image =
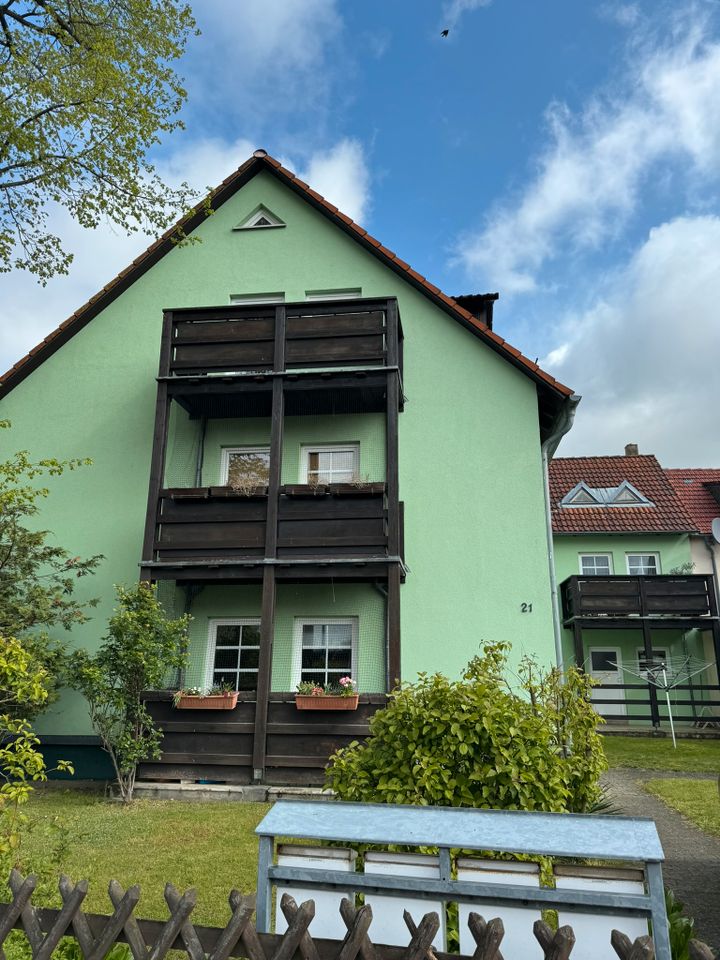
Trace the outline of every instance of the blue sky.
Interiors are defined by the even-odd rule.
[[[575,0],[205,0],[194,7],[201,31],[179,68],[187,80],[186,130],[164,142],[155,159],[160,170],[172,180],[187,179],[200,189],[219,181],[262,145],[450,294],[497,290],[496,330],[584,396],[575,426],[560,454],[619,453],[628,441],[658,455],[666,465],[720,465],[719,393],[720,371],[720,6],[715,0],[628,2]],[[117,272],[148,242],[104,230],[90,236],[57,211],[52,221],[77,255],[70,275],[39,289],[30,277],[1,277],[0,367],[9,366]]]

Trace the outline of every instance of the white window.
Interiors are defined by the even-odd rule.
[[[221,481],[223,485],[236,487],[244,489],[267,485],[269,478],[269,466],[270,456],[269,447],[235,447],[231,448],[223,448],[221,464]]]
[[[359,444],[334,445],[302,446],[301,451],[301,471],[300,482],[309,483],[336,483],[351,482],[359,476]]]
[[[206,684],[210,686],[222,683],[229,685],[233,690],[256,690],[260,644],[260,619],[217,619],[210,622]]]
[[[357,617],[343,618],[295,619],[295,665],[296,684],[302,681],[316,683],[320,685],[335,684],[344,676],[349,676],[356,681],[356,658],[358,627]]]
[[[656,553],[648,554],[627,554],[627,570],[629,575],[640,576],[648,576],[660,574],[660,568],[659,555]]]
[[[230,294],[230,300],[231,304],[238,305],[250,305],[277,304],[285,302],[285,296],[284,292],[268,292],[270,293],[248,294]]]
[[[362,295],[362,288],[345,288],[341,289],[336,289],[316,290],[306,291],[306,300],[310,301],[352,299],[360,298]]]
[[[580,573],[584,576],[607,576],[612,575],[613,570],[612,559],[612,555],[607,552],[602,554],[579,554]]]
[[[643,648],[637,648],[637,659],[638,671],[644,679],[647,679],[650,671],[653,677],[661,678],[661,671],[664,666],[666,676],[670,676],[671,672],[668,662],[668,650],[665,648],[652,648],[651,657],[649,661]]]
[[[234,227],[235,230],[262,229],[284,227],[285,223],[276,215],[266,207],[260,205],[243,221]]]

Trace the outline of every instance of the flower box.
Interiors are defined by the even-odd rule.
[[[224,694],[200,695],[183,694],[176,699],[175,706],[177,709],[208,710],[231,710],[236,707],[238,698],[238,691]]]
[[[335,695],[308,695],[296,694],[295,698],[296,708],[300,710],[330,710],[334,711],[343,710],[357,710],[359,699],[359,694],[354,694],[349,696]]]

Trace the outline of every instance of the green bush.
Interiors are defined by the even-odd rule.
[[[531,658],[522,661],[514,690],[505,679],[509,644],[492,644],[470,662],[461,681],[452,681],[440,674],[419,676],[418,682],[398,687],[390,696],[388,706],[372,716],[368,741],[352,743],[331,757],[326,783],[342,800],[570,812],[588,812],[600,798],[599,776],[606,766],[602,742],[596,731],[598,719],[589,702],[590,680],[579,670],[543,672]]]

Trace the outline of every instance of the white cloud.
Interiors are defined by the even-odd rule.
[[[0,277],[0,375],[61,322],[97,292],[149,245],[150,237],[136,234],[129,237],[107,226],[94,230],[83,230],[63,209],[55,208],[51,211],[49,228],[62,238],[75,257],[68,276],[53,278],[44,289],[28,273],[14,272]],[[362,221],[369,209],[370,177],[362,146],[358,141],[345,139],[323,151],[313,152],[304,170],[290,158],[285,164],[349,216]],[[158,171],[172,185],[187,180],[203,196],[206,187],[217,185],[250,156],[255,146],[251,141],[241,138],[231,143],[216,138],[188,143],[174,153],[156,162]]]
[[[455,28],[464,14],[489,5],[493,0],[450,0],[444,4],[443,11],[443,26],[450,30]]]
[[[305,169],[297,175],[353,220],[362,223],[368,213],[370,196],[370,175],[362,146],[358,140],[344,139],[327,151],[313,153]]]
[[[647,180],[660,160],[670,169],[683,167],[683,183],[716,175],[720,159],[720,43],[708,39],[705,22],[698,20],[668,45],[635,39],[622,89],[611,98],[596,98],[577,115],[561,104],[553,104],[546,113],[550,145],[537,161],[536,173],[514,201],[503,203],[490,213],[483,228],[462,238],[456,248],[457,257],[481,286],[499,287],[505,294],[529,292],[539,287],[538,275],[562,249],[564,254],[596,248],[618,234],[637,205]]]
[[[709,216],[681,217],[653,229],[625,269],[608,279],[606,296],[584,313],[569,318],[564,326],[564,340],[543,362],[549,371],[583,395],[575,426],[561,446],[560,456],[621,453],[626,442],[638,442],[642,452],[655,453],[664,465],[720,465],[720,433],[717,428],[720,338],[716,304],[720,301],[720,217]]]
[[[189,93],[189,110],[195,127],[214,128],[217,124],[248,123],[269,130],[275,129],[280,116],[294,115],[300,108],[304,114],[324,109],[330,89],[338,75],[330,64],[340,45],[343,23],[336,0],[214,0],[193,6],[201,33],[190,45],[181,66]]]

